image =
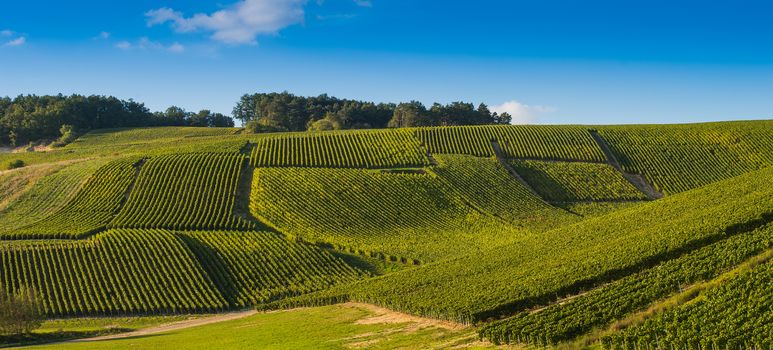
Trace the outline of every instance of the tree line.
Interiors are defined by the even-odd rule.
[[[63,145],[74,139],[81,133],[95,129],[128,127],[173,126],[234,127],[234,119],[239,120],[250,132],[269,132],[399,127],[473,125],[492,124],[510,124],[511,118],[510,114],[491,112],[483,102],[477,106],[466,102],[455,102],[448,104],[435,103],[428,108],[418,101],[398,103],[380,103],[338,98],[324,94],[314,97],[297,96],[288,92],[244,94],[233,109],[231,117],[205,109],[195,113],[173,106],[161,112],[151,112],[144,104],[131,99],[123,100],[112,96],[92,95],[20,95],[14,98],[0,96],[0,145],[18,146],[45,141],[55,141],[53,145]]]
[[[428,108],[418,101],[405,102],[397,104],[391,103],[378,103],[346,99],[341,99],[324,94],[314,97],[297,96],[287,92],[280,93],[260,93],[243,95],[234,108],[231,115],[252,131],[293,131],[399,127],[507,124],[511,123],[511,116],[506,113],[491,112],[483,102],[476,107],[472,103],[456,102],[445,104],[435,103]]]
[[[159,126],[196,126],[221,127],[234,126],[233,119],[222,114],[204,110],[195,113],[173,106],[162,112],[152,112],[143,104],[130,99],[124,100],[115,97],[95,95],[85,96],[76,94],[68,96],[60,94],[43,96],[33,95],[21,95],[14,98],[0,96],[0,145],[20,146],[33,142],[58,139],[60,144],[64,144],[75,138],[78,133],[94,129],[128,127]]]

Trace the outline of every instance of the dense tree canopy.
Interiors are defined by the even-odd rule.
[[[492,113],[483,102],[476,108],[472,103],[454,102],[446,105],[435,103],[429,108],[417,101],[394,104],[342,99],[324,94],[314,97],[297,96],[287,92],[244,94],[233,109],[233,118],[240,120],[252,132],[298,131],[398,127],[509,124],[511,119],[507,113]],[[123,100],[110,96],[93,95],[89,96],[75,95],[65,96],[60,94],[43,96],[31,95],[20,95],[15,98],[0,97],[0,144],[17,146],[37,141],[60,139],[55,145],[64,145],[81,133],[92,129],[151,126],[176,126],[231,127],[235,125],[232,118],[206,109],[195,113],[173,105],[162,112],[150,112],[144,104],[131,99]]]
[[[429,109],[419,102],[415,101],[397,104],[371,102],[341,99],[324,94],[314,97],[297,96],[287,92],[244,94],[233,109],[233,116],[254,131],[291,131],[394,127],[433,126],[496,124],[510,124],[510,117],[506,112],[500,115],[491,112],[485,104],[480,104],[477,109],[470,103],[456,102],[445,105],[436,103]]]
[[[177,107],[171,107],[165,112],[152,113],[141,103],[130,100],[122,100],[115,97],[94,95],[88,96],[76,95],[66,96],[60,95],[51,96],[21,95],[12,99],[8,97],[0,98],[0,144],[13,145],[21,145],[42,140],[50,140],[62,137],[73,138],[74,133],[103,128],[151,126],[233,126],[233,120],[221,114],[204,110],[194,114]]]

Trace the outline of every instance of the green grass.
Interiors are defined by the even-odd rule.
[[[168,323],[195,319],[207,316],[200,314],[196,315],[145,316],[125,317],[95,317],[52,319],[44,321],[42,325],[31,334],[16,337],[0,336],[0,348],[7,347],[15,347],[29,345],[42,344],[107,335],[129,332],[144,328],[153,327]]]
[[[61,344],[35,347],[35,349],[130,349],[134,350],[145,349],[177,348],[194,349],[316,349],[348,349],[361,347],[367,345],[367,349],[432,349],[447,348],[458,345],[464,345],[466,349],[482,349],[491,347],[478,341],[473,329],[450,330],[433,326],[422,326],[410,321],[395,323],[358,324],[357,321],[374,316],[373,311],[356,306],[341,305],[258,314],[246,318],[169,332],[126,339],[92,342]]]

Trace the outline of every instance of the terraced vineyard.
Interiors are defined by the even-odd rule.
[[[23,285],[32,287],[42,295],[42,310],[49,315],[78,315],[124,313],[132,314],[158,312],[195,312],[222,310],[228,305],[182,242],[169,232],[158,230],[111,230],[82,241],[69,241],[1,243],[0,248],[2,266],[0,280],[9,291]]]
[[[768,349],[773,342],[770,314],[773,229],[773,121],[678,125],[624,126],[483,126],[317,132],[246,134],[240,129],[154,128],[93,131],[60,150],[0,154],[0,161],[19,158],[28,167],[0,173],[0,290],[10,293],[29,286],[39,294],[39,309],[49,317],[198,313],[253,308],[266,310],[347,302],[369,303],[413,315],[449,321],[448,325],[496,344],[568,348],[594,346],[615,349],[669,348]],[[653,196],[649,183],[667,196]]]
[[[512,160],[511,164],[515,169],[545,200],[553,202],[600,201],[631,200],[643,200],[647,197],[639,191],[618,172],[609,165],[596,163],[564,162],[535,161],[531,160]]]
[[[461,155],[444,154],[434,156],[438,161],[439,165],[435,170],[440,177],[449,183],[450,187],[458,191],[466,201],[482,211],[493,215],[515,225],[530,228],[545,229],[575,220],[573,216],[546,203],[510,174],[497,160],[489,158],[483,158]]]
[[[140,159],[131,157],[113,161],[102,167],[93,174],[74,198],[55,213],[37,222],[19,229],[6,235],[6,238],[24,239],[49,238],[79,238],[103,230],[123,203],[125,194],[134,180]]]
[[[402,167],[417,167],[429,165],[429,161],[423,149],[417,140],[406,130],[371,131],[336,133],[314,133],[307,135],[282,136],[263,138],[257,141],[253,149],[251,163],[255,167],[274,166],[349,168],[379,168]]]
[[[252,224],[234,215],[234,206],[237,186],[244,158],[236,154],[225,155],[217,154],[185,154],[179,155],[153,157],[144,164],[126,204],[110,224],[110,227],[145,228],[164,228],[189,230],[212,229],[250,229]]]
[[[347,265],[344,261],[321,249],[308,245],[295,243],[282,239],[279,235],[269,232],[203,232],[180,232],[179,236],[186,242],[231,306],[240,307],[259,304],[291,296],[327,288],[339,283],[349,281],[369,275],[363,270]]]
[[[738,175],[773,164],[773,144],[770,140],[773,133],[773,121],[760,121],[756,122],[735,122],[658,126],[651,125],[637,126],[619,126],[598,128],[599,133],[609,145],[625,171],[644,175],[655,187],[667,194],[674,194]]]
[[[388,259],[419,262],[434,260],[518,240],[523,236],[519,230],[465,205],[444,182],[430,174],[412,173],[387,173],[358,169],[295,168],[290,170],[275,168],[257,168],[254,173],[250,207],[253,215],[283,233],[311,242],[326,244],[367,255],[382,256]]]
[[[432,153],[448,153],[465,154],[484,157],[490,157],[495,155],[495,150],[491,141],[495,141],[502,150],[505,156],[515,158],[586,161],[591,162],[605,162],[605,156],[586,128],[578,126],[562,126],[558,127],[530,125],[531,126],[484,126],[425,128],[417,129],[416,135],[428,149]]]
[[[571,294],[626,275],[693,250],[742,230],[764,224],[773,219],[773,186],[767,186],[773,174],[771,167],[695,190],[554,230],[481,253],[467,255],[436,264],[427,265],[421,269],[394,273],[380,278],[292,301],[288,305],[314,305],[331,301],[352,300],[372,303],[415,314],[465,323],[476,323],[552,301],[563,295]]]
[[[773,291],[773,262],[768,262],[736,277],[724,284],[708,291],[693,302],[685,304],[649,319],[642,324],[614,335],[607,336],[603,340],[604,347],[610,349],[624,349],[633,346],[645,347],[656,346],[733,349],[738,348],[770,348],[773,331],[773,317],[771,313],[771,295]]]

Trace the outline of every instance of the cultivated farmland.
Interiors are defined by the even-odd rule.
[[[773,121],[749,121],[675,125],[513,126],[428,127],[374,130],[248,134],[237,128],[147,128],[91,131],[62,149],[0,156],[23,160],[28,167],[0,172],[0,291],[4,297],[20,290],[35,290],[39,311],[47,317],[128,317],[212,313],[250,309],[271,310],[307,306],[311,318],[322,312],[353,313],[346,307],[382,307],[418,324],[445,325],[454,330],[436,336],[447,340],[437,346],[514,344],[553,347],[766,349],[771,347],[771,260],[773,252]],[[428,334],[417,331],[415,341],[430,342]],[[255,319],[293,318],[291,313]],[[348,335],[343,325],[330,321],[337,331]],[[455,344],[448,333],[466,337]]]

